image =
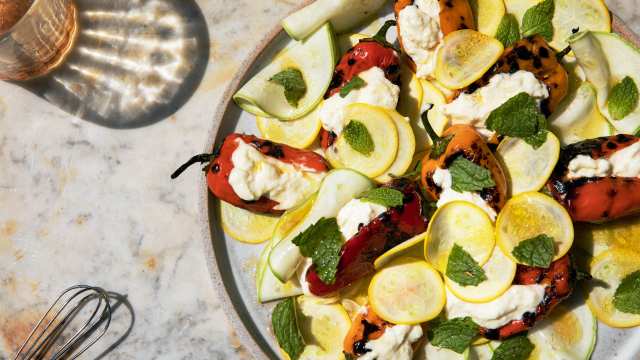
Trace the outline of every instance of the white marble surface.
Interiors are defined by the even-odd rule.
[[[137,129],[116,130],[97,125],[67,113],[23,88],[9,83],[0,84],[0,359],[7,358],[54,296],[67,286],[78,283],[90,283],[127,295],[135,310],[135,323],[132,333],[107,359],[235,359],[248,357],[227,322],[210,282],[202,250],[197,199],[197,180],[192,172],[172,183],[168,178],[175,166],[203,148],[214,111],[225,87],[242,61],[269,29],[302,0],[236,0],[197,0],[209,28],[210,54],[206,73],[196,92],[177,113],[155,124]],[[640,33],[640,3],[636,0],[611,0],[612,9]],[[109,337],[91,353],[96,355],[127,328],[131,319],[126,311],[117,311]],[[130,4],[152,3],[159,0],[137,0]]]

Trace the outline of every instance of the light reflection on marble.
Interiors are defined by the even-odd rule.
[[[249,357],[233,334],[210,282],[203,254],[198,223],[197,180],[192,172],[172,183],[168,176],[175,166],[203,148],[214,111],[225,88],[242,62],[266,32],[302,0],[256,1],[197,0],[208,25],[211,44],[209,64],[201,84],[191,99],[174,115],[151,126],[132,130],[112,130],[75,118],[15,85],[0,82],[0,262],[0,359],[6,358],[27,334],[31,326],[54,296],[68,286],[78,283],[95,284],[127,295],[136,311],[135,326],[129,338],[106,358],[113,359],[241,359]],[[636,0],[609,0],[611,8],[640,33],[640,11]],[[96,355],[125,330],[130,320],[125,312],[117,312],[110,336],[92,351]]]

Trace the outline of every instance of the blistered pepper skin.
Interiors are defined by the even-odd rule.
[[[433,175],[437,168],[447,169],[452,161],[458,156],[462,156],[466,159],[490,171],[496,186],[492,188],[485,189],[480,192],[481,197],[498,213],[504,205],[507,198],[507,184],[505,176],[501,166],[479,133],[473,127],[466,125],[455,125],[450,127],[443,133],[442,137],[453,136],[446,149],[437,159],[432,159],[428,153],[422,161],[422,171],[421,173],[422,185],[426,193],[434,200],[439,200],[441,189],[433,182]]]
[[[368,224],[363,225],[356,235],[346,241],[342,248],[335,283],[327,284],[321,281],[313,266],[307,271],[306,277],[311,293],[318,296],[325,296],[345,287],[362,278],[375,273],[374,262],[377,257],[406,240],[425,231],[429,220],[424,216],[422,199],[415,184],[402,180],[385,186],[400,190],[404,195],[403,206],[391,208],[377,217]]]
[[[233,133],[225,138],[219,150],[215,151],[212,159],[207,168],[207,183],[212,194],[221,200],[241,208],[258,213],[281,214],[284,210],[276,210],[277,202],[267,198],[263,197],[255,201],[247,201],[240,198],[233,189],[229,181],[229,176],[233,168],[232,155],[238,146],[237,139],[253,146],[264,155],[272,157],[289,164],[303,167],[319,172],[327,172],[329,168],[325,160],[319,155],[311,151],[298,149],[258,138],[256,136]]]
[[[539,35],[535,35],[520,40],[504,50],[503,54],[489,71],[480,79],[468,87],[465,91],[469,93],[473,92],[480,87],[487,85],[492,77],[496,74],[501,73],[514,73],[520,70],[528,71],[534,74],[536,78],[545,84],[549,92],[549,97],[541,102],[541,109],[544,115],[548,116],[552,114],[560,103],[567,96],[569,83],[567,72],[558,59],[556,51]]]
[[[440,13],[439,11],[440,28],[444,36],[454,31],[466,29],[476,29],[475,22],[472,10],[468,0],[439,0]],[[415,0],[396,0],[394,3],[394,11],[396,20],[399,19],[400,12],[406,7],[414,4]],[[400,31],[402,24],[398,21],[397,32],[400,45],[404,49],[403,41]],[[412,59],[408,62],[415,73],[416,66]]]
[[[534,326],[536,322],[540,321],[562,301],[570,296],[575,286],[576,278],[576,273],[571,259],[569,255],[565,256],[553,262],[548,269],[518,265],[516,276],[514,280],[514,285],[532,285],[537,284],[545,286],[545,293],[542,301],[537,307],[535,313],[525,313],[522,319],[515,320],[497,329],[480,328],[481,335],[490,340],[502,340],[525,332]]]
[[[640,138],[630,135],[621,134],[613,136],[596,138],[569,145],[562,150],[560,158],[547,185],[547,189],[557,201],[565,207],[574,221],[579,222],[602,222],[612,220],[640,212],[640,179],[636,178],[610,177],[567,179],[569,161],[579,155],[585,155],[596,159],[610,157],[614,153],[636,143]]]
[[[343,342],[343,348],[344,352],[353,356],[361,356],[365,354],[366,350],[365,346],[368,341],[377,339],[381,337],[387,329],[393,325],[383,320],[372,310],[370,306],[367,306],[366,312],[359,312],[352,322],[352,325]]]
[[[389,45],[373,38],[366,38],[361,40],[344,54],[337,65],[330,85],[325,95],[326,99],[336,94],[357,75],[374,67],[382,69],[387,79],[394,84],[399,85],[400,77],[400,59],[398,54],[394,48]],[[320,145],[325,150],[332,145],[336,138],[335,134],[322,128],[320,134]],[[386,32],[385,27],[381,31]]]

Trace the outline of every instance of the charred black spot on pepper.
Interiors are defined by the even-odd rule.
[[[513,58],[509,58],[508,60],[509,72],[513,74],[514,73],[520,70],[520,67],[518,62],[517,59]]]
[[[539,69],[541,69],[543,65],[541,60],[540,57],[536,56],[534,56],[533,59],[533,64],[534,68]]]
[[[450,7],[448,8],[453,8],[454,6],[451,0],[449,0],[445,2],[445,6]]]
[[[603,219],[605,219],[609,217],[609,212],[610,211],[607,210],[603,211],[602,216]]]
[[[612,150],[617,148],[618,145],[615,142],[609,141],[606,144],[606,146],[607,148]]]
[[[532,327],[534,324],[536,320],[536,314],[533,312],[525,312],[523,315],[522,320],[528,327]]]
[[[547,48],[545,47],[540,47],[538,51],[538,55],[542,58],[548,58],[549,56],[549,52]]]
[[[348,65],[352,66],[356,64],[356,60],[352,58],[350,58],[350,60],[349,58],[347,62],[348,64]]]
[[[214,163],[212,167],[211,166],[211,171],[214,173],[218,173],[220,170],[220,165],[218,163]]]
[[[458,28],[458,30],[462,30],[469,29],[467,25],[463,23],[461,23]]]
[[[368,349],[365,347],[366,343],[364,340],[357,340],[359,341],[355,341],[353,345],[353,353],[357,355],[362,355],[372,350]]]
[[[533,54],[527,47],[523,46],[519,46],[514,49],[514,50],[517,56],[521,59],[526,60],[530,60],[533,56]]]
[[[547,117],[549,117],[551,114],[550,107],[550,103],[549,98],[547,98],[543,100],[540,105],[542,113]]]
[[[490,340],[498,340],[499,338],[499,329],[486,329],[486,330],[483,335],[486,338]]]
[[[623,134],[618,134],[616,137],[616,141],[620,143],[625,143],[630,141],[634,138],[633,137]]]

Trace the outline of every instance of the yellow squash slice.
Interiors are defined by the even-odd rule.
[[[307,345],[304,350],[299,359],[312,360],[330,360],[344,358],[342,351],[342,344],[351,326],[351,320],[342,305],[338,304],[325,304],[319,299],[307,296],[301,296],[296,299],[298,304],[300,317],[299,322],[302,335]]]
[[[445,291],[443,282],[438,272],[423,260],[408,257],[397,259],[390,263],[373,277],[368,291],[370,304],[373,309],[382,319],[395,324],[403,324],[410,325],[419,324],[433,319],[439,315],[445,304]]]
[[[275,118],[263,117],[257,116],[256,119],[257,126],[262,137],[265,139],[284,144],[301,149],[309,147],[317,137],[321,127],[321,123],[316,111],[320,106],[307,115],[297,120],[289,121],[282,121]]]
[[[444,44],[438,53],[435,74],[436,79],[449,89],[460,89],[465,87],[482,77],[497,60],[502,55],[504,48],[502,43],[494,38],[473,30],[467,29],[456,31],[448,34],[444,39]]]
[[[544,186],[551,174],[559,158],[560,150],[560,144],[558,138],[548,131],[546,142],[536,150],[523,140],[518,138],[505,138],[498,147],[497,154],[507,177],[511,197],[524,192],[535,191],[539,190]]]
[[[513,249],[522,241],[527,240],[542,234],[552,237],[555,244],[555,252],[554,261],[565,255],[572,246],[574,237],[572,220],[564,207],[548,196],[537,192],[527,192],[516,196],[509,200],[498,216],[496,223],[496,237],[497,243],[505,254],[517,262],[512,253]]]
[[[263,242],[271,238],[279,218],[275,216],[257,214],[244,209],[239,208],[220,200],[221,221],[223,229],[228,235],[241,242],[255,244]]]
[[[445,276],[445,282],[450,291],[459,298],[464,301],[478,303],[491,301],[497,298],[509,289],[515,276],[517,266],[515,262],[505,255],[499,248],[495,248],[489,261],[482,267],[488,279],[475,286],[462,286]]]
[[[376,181],[380,183],[385,183],[391,181],[393,177],[390,175],[399,176],[404,175],[409,168],[415,155],[416,141],[409,119],[404,117],[394,110],[388,110],[387,113],[393,120],[398,132],[398,148],[396,158],[389,168],[385,172],[385,173],[375,178]]]
[[[377,271],[387,265],[388,263],[397,258],[406,256],[419,258],[423,256],[424,250],[424,240],[427,232],[425,232],[405,241],[389,250],[375,260],[374,266]]]
[[[398,131],[394,122],[385,109],[367,104],[355,103],[346,107],[345,112],[345,117],[351,121],[357,121],[364,125],[374,144],[374,148],[372,152],[367,155],[361,153],[357,151],[350,145],[346,139],[346,130],[339,136],[334,146],[327,150],[327,157],[333,166],[353,169],[371,178],[374,178],[383,174],[389,168],[396,158],[398,150]]]
[[[505,6],[503,0],[469,0],[469,4],[471,5],[478,31],[489,36],[495,36],[502,18],[505,13]]]
[[[620,311],[614,307],[613,300],[616,289],[622,280],[631,273],[640,270],[640,254],[629,250],[616,249],[606,251],[593,259],[590,265],[590,274],[594,277],[593,285],[589,293],[587,303],[589,307],[599,320],[612,327],[623,328],[638,326],[640,325],[640,314],[633,314]]]
[[[425,258],[440,272],[445,273],[449,255],[454,244],[459,245],[475,259],[481,266],[487,263],[493,251],[495,245],[494,228],[493,224],[487,213],[474,204],[462,201],[455,201],[446,204],[438,209],[433,216],[428,227],[425,244]]]

